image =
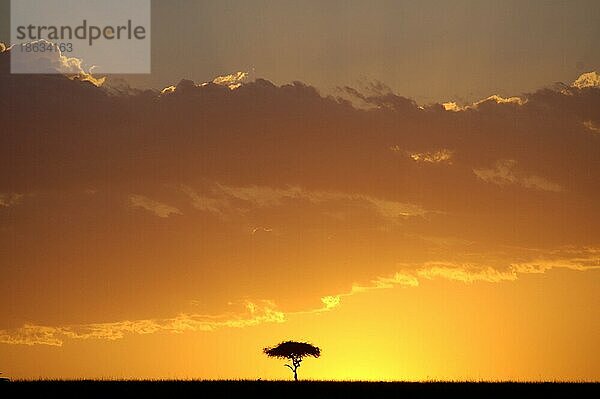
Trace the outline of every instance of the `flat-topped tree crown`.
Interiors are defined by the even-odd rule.
[[[285,341],[273,347],[264,348],[263,351],[267,356],[276,358],[289,359],[293,365],[287,364],[283,365],[289,368],[294,374],[294,379],[298,381],[297,370],[304,357],[309,357],[309,356],[317,358],[320,357],[321,352],[320,348],[308,343],[292,341]]]
[[[298,357],[300,358],[310,356],[317,358],[320,356],[320,348],[319,348],[308,343],[292,341],[285,341],[273,347],[266,348],[262,351],[270,357],[283,358],[287,358]]]

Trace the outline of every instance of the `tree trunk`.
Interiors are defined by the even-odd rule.
[[[295,368],[294,370],[294,380],[297,381],[298,381],[297,372]]]

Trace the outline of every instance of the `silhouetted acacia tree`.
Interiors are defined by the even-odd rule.
[[[312,356],[316,358],[320,357],[321,352],[319,348],[308,343],[291,341],[285,341],[273,347],[263,349],[263,351],[267,356],[272,357],[290,360],[292,364],[285,364],[284,366],[289,368],[293,372],[295,381],[298,381],[297,371],[304,357]]]

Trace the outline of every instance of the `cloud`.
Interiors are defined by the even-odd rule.
[[[256,227],[252,229],[252,234],[255,234],[259,232],[264,232],[268,233],[273,232],[273,229],[268,227]]]
[[[219,214],[222,214],[226,209],[230,207],[230,203],[225,199],[218,199],[207,197],[209,196],[200,195],[189,186],[182,186],[182,191],[189,196],[192,201],[193,207],[201,211],[211,212]]]
[[[222,214],[235,211],[245,211],[248,206],[262,208],[277,207],[284,206],[291,201],[304,201],[314,204],[337,202],[345,202],[360,208],[365,208],[373,211],[382,218],[394,220],[398,218],[426,215],[427,211],[418,205],[383,199],[361,194],[354,194],[330,191],[308,190],[298,186],[291,186],[283,188],[277,188],[265,186],[231,186],[216,184],[212,187],[210,195],[199,195],[191,188],[185,187],[184,192],[189,195],[195,208],[206,211]]]
[[[219,76],[211,81],[215,84],[227,86],[228,88],[232,90],[236,89],[241,86],[243,82],[247,79],[249,73],[239,71],[235,73],[223,76]]]
[[[386,289],[390,289],[397,286],[404,287],[419,287],[419,280],[414,274],[412,270],[397,272],[390,276],[380,276],[373,279],[367,283],[353,283],[349,292],[337,295],[337,296],[342,297],[363,293],[373,290]]]
[[[505,98],[501,96],[497,95],[493,95],[483,99],[475,102],[470,105],[461,106],[454,102],[446,102],[442,103],[444,110],[449,111],[457,112],[472,109],[476,109],[482,105],[493,104],[510,104],[521,105],[525,104],[528,100],[516,96]]]
[[[339,306],[340,304],[340,298],[339,294],[334,296],[326,296],[321,298],[321,300],[324,305],[326,310],[330,310],[335,308]]]
[[[217,185],[216,189],[229,198],[235,199],[250,203],[255,206],[262,207],[268,207],[281,206],[285,200],[306,198],[307,194],[301,187],[275,188],[264,186],[235,187],[222,185]]]
[[[182,214],[180,210],[172,206],[156,201],[144,196],[135,194],[129,196],[129,200],[131,207],[136,208],[141,208],[146,210],[152,213],[161,218],[166,218],[173,214],[178,215]]]
[[[27,324],[16,330],[9,331],[7,330],[0,330],[0,343],[16,345],[39,345],[62,346],[62,340],[57,336],[63,329],[55,327],[39,326]]]
[[[13,206],[17,204],[21,201],[24,196],[23,194],[15,193],[0,193],[0,207],[9,207]]]
[[[488,265],[483,261],[473,262],[428,261],[421,263],[407,263],[399,264],[401,270],[390,276],[380,276],[365,284],[354,283],[349,292],[323,297],[322,302],[326,305],[324,309],[332,309],[340,306],[342,298],[375,290],[390,289],[397,287],[419,287],[421,279],[431,280],[441,279],[471,284],[479,282],[494,283],[517,281],[520,274],[542,274],[554,269],[566,269],[576,271],[600,270],[600,249],[593,247],[568,247],[547,251],[535,251],[540,253],[538,258],[523,262],[512,262],[508,260],[505,262],[506,266],[502,269]],[[486,258],[481,253],[480,258]]]
[[[580,89],[586,88],[599,87],[600,85],[600,75],[595,71],[590,71],[592,72],[585,73],[581,75],[572,83],[572,87]]]
[[[477,177],[486,182],[496,184],[501,186],[513,184],[520,185],[526,188],[534,189],[553,192],[559,192],[564,190],[561,186],[546,179],[535,175],[527,175],[517,170],[518,161],[508,159],[497,161],[493,169],[474,169],[473,171]]]
[[[164,88],[160,91],[160,95],[167,95],[172,94],[180,90],[180,92],[189,92],[195,88],[206,88],[212,85],[223,86],[229,88],[230,90],[234,90],[240,87],[248,77],[248,73],[240,71],[232,74],[222,76],[218,76],[211,81],[197,84],[190,80],[182,80],[177,86],[171,85]]]
[[[592,247],[576,248],[569,247],[556,250],[539,258],[524,262],[512,263],[511,268],[518,273],[544,273],[549,270],[559,268],[568,269],[578,271],[583,271],[600,269],[600,249]]]
[[[52,46],[55,50],[40,52],[27,52],[23,51],[9,50],[12,58],[12,69],[23,74],[34,73],[39,73],[62,74],[70,79],[88,82],[99,87],[105,82],[105,77],[97,78],[91,73],[93,67],[86,69],[82,60],[74,57],[69,57],[63,54],[58,45],[43,39],[40,40],[33,41],[29,44],[39,44],[47,47]]]
[[[218,315],[182,314],[166,319],[129,320],[109,323],[97,323],[54,327],[29,324],[15,330],[0,330],[0,343],[9,344],[62,346],[66,339],[86,340],[90,339],[111,341],[121,339],[127,335],[134,334],[143,335],[161,332],[172,333],[211,331],[223,328],[240,328],[253,326],[264,323],[281,323],[285,321],[285,315],[270,301],[251,302],[245,302],[246,313],[228,314]]]
[[[418,108],[417,104],[411,99],[395,94],[389,86],[379,81],[363,83],[360,88],[356,89],[351,87],[337,87],[340,94],[339,100],[347,101],[357,108],[363,109],[398,110],[402,110],[406,111],[412,108]]]
[[[597,125],[597,124],[590,120],[583,122],[583,126],[590,131],[595,134],[600,133],[600,126]]]
[[[397,272],[390,276],[373,278],[368,284],[353,284],[349,292],[321,297],[322,307],[314,309],[289,312],[281,311],[273,302],[268,300],[243,302],[245,312],[233,313],[229,312],[218,315],[207,315],[192,313],[183,313],[171,318],[131,320],[105,323],[97,323],[63,326],[47,326],[27,324],[20,328],[9,330],[0,330],[0,343],[16,345],[39,345],[62,346],[67,339],[82,340],[119,340],[128,335],[141,335],[159,333],[209,332],[224,328],[241,328],[250,327],[265,323],[284,323],[292,316],[327,312],[339,308],[344,297],[368,293],[373,290],[390,289],[397,287],[418,287],[421,279],[442,279],[470,284],[479,282],[494,283],[516,281],[520,274],[538,274],[559,268],[577,271],[600,270],[600,249],[595,247],[565,247],[542,253],[540,257],[531,261],[512,263],[504,271],[484,264],[440,261],[430,261],[419,264],[401,264],[402,271]]]
[[[460,106],[455,102],[445,102],[441,104],[446,111],[450,111],[457,112],[465,109],[465,108]]]
[[[287,315],[294,315],[325,312],[332,310],[340,305],[340,296],[326,296],[321,299],[324,307],[316,309],[284,313],[270,300],[252,301],[246,301],[242,304],[246,311],[242,313],[226,313],[219,315],[206,315],[191,313],[183,313],[171,318],[159,319],[129,320],[105,323],[97,323],[63,326],[46,326],[31,324],[26,324],[20,328],[9,330],[0,330],[0,343],[18,345],[39,345],[62,346],[67,339],[82,340],[107,340],[112,341],[122,339],[127,335],[141,335],[161,333],[208,332],[224,328],[241,328],[250,327],[265,323],[284,323]]]
[[[346,90],[369,107],[356,107],[352,101],[321,95],[317,89],[301,82],[278,85],[263,79],[247,82],[231,91],[227,84],[237,82],[235,75],[217,85],[212,78],[199,85],[185,80],[161,94],[159,90],[113,90],[58,75],[10,75],[10,51],[0,52],[0,193],[36,193],[35,200],[20,201],[0,227],[0,253],[8,251],[23,271],[4,282],[5,307],[15,314],[37,314],[34,305],[18,296],[44,284],[39,300],[53,304],[61,291],[69,297],[60,311],[75,318],[81,310],[73,302],[104,297],[107,279],[122,275],[121,264],[140,274],[140,285],[168,292],[170,282],[206,288],[220,281],[207,271],[213,266],[229,277],[228,287],[243,296],[272,298],[279,306],[287,306],[287,288],[294,272],[324,276],[356,293],[391,287],[416,287],[431,278],[464,281],[506,281],[522,271],[570,264],[566,255],[522,254],[511,247],[548,247],[584,242],[594,244],[599,240],[600,149],[594,129],[600,120],[600,88],[540,89],[516,98],[493,97],[461,112],[447,112],[442,104],[419,105],[376,83],[368,91]],[[140,228],[144,218],[131,218],[131,206],[159,217],[186,214],[168,219],[173,229],[154,229],[151,237],[128,251],[114,252],[115,262],[98,261],[93,248],[121,248],[123,235],[105,233]],[[16,250],[5,237],[16,233],[30,241],[32,225],[48,240],[44,248],[22,242],[27,251]],[[344,295],[316,285],[305,288],[299,301],[320,300],[326,293],[343,301]],[[149,266],[138,252],[154,254],[155,273],[150,284],[143,272]],[[115,304],[130,297],[129,288],[111,284]],[[82,267],[69,269],[68,279],[64,268],[48,269],[46,265],[64,265],[65,254]],[[100,279],[82,294],[77,284],[92,274]],[[182,254],[174,263],[172,243],[177,237]],[[145,331],[153,328],[154,324],[135,323],[126,328]],[[277,234],[249,234],[256,227],[272,228]],[[165,299],[158,295],[147,298],[149,308]],[[110,329],[105,324],[100,331],[124,331],[124,323]],[[220,292],[209,290],[212,300],[222,301]],[[472,256],[477,245],[485,248],[484,255]],[[82,195],[89,186],[99,191],[97,195]],[[495,185],[520,189],[516,198],[514,190],[494,189]],[[238,273],[241,263],[254,273]],[[347,273],[338,273],[338,265],[347,265]],[[539,195],[559,190],[561,195]]]
[[[418,152],[408,153],[408,156],[414,161],[420,163],[441,163],[452,164],[453,151],[446,149],[441,149],[436,151],[430,152]]]
[[[164,88],[159,92],[162,94],[168,94],[172,93],[176,91],[176,86],[171,85]]]
[[[474,103],[473,106],[475,108],[485,103],[489,102],[493,102],[497,104],[511,104],[522,105],[526,103],[528,99],[523,99],[519,97],[514,96],[514,97],[503,98],[502,96],[497,95],[493,95]]]
[[[440,278],[468,283],[479,281],[490,282],[513,281],[517,279],[516,273],[512,270],[504,271],[500,271],[491,267],[487,267],[475,266],[467,264],[455,264],[444,262],[428,262],[425,266],[417,272],[417,276],[429,279]]]
[[[395,286],[416,287],[419,286],[419,281],[412,273],[403,271],[404,272],[395,272],[392,276],[388,277],[378,277],[371,281],[369,285],[364,286],[353,284],[351,291],[352,293],[359,292],[363,292],[372,289],[392,288]]]

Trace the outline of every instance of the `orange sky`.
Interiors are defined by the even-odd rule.
[[[565,84],[514,97],[491,96],[470,105],[436,102],[421,105],[377,82],[358,89],[346,87],[338,98],[322,96],[309,82],[278,85],[240,73],[205,84],[184,80],[167,90],[116,90],[109,80],[101,85],[57,75],[9,75],[9,51],[0,52],[0,203],[0,370],[12,378],[62,377],[205,378],[290,378],[282,363],[265,357],[260,349],[286,339],[304,339],[322,347],[323,358],[306,360],[299,372],[302,379],[435,379],[598,380],[600,376],[600,208],[598,204],[600,173],[600,76],[593,71]]]

